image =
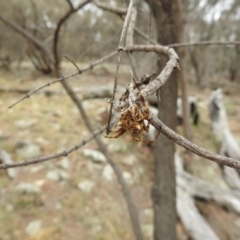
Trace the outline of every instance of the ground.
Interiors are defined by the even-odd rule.
[[[122,239],[126,240],[134,239],[126,205],[120,187],[115,178],[111,179],[111,175],[105,176],[107,163],[96,163],[84,154],[84,149],[98,150],[96,143],[92,141],[67,157],[16,169],[17,176],[13,179],[9,178],[4,170],[0,170],[0,222],[0,239],[33,239],[37,240],[50,239],[74,240],[83,239],[99,240]],[[10,153],[14,161],[24,160],[25,152],[20,150],[27,146],[36,146],[41,156],[48,155],[70,147],[87,137],[89,134],[76,108],[63,90],[60,84],[55,84],[45,89],[58,93],[51,95],[42,94],[45,90],[32,96],[11,109],[7,107],[24,95],[13,92],[0,91],[0,148]],[[109,147],[110,154],[124,173],[139,213],[140,220],[146,239],[152,239],[152,217],[150,193],[152,182],[153,161],[150,148],[139,143],[133,142],[128,133],[117,139],[103,139]],[[28,63],[24,63],[21,68],[10,71],[0,71],[0,89],[34,89],[54,79],[36,73]],[[211,89],[200,90],[189,84],[189,93],[194,94],[199,98],[201,117],[199,126],[193,128],[195,143],[212,151],[217,151],[211,134],[209,120],[207,114],[207,102]],[[91,86],[99,86],[113,83],[115,66],[106,63],[104,66],[70,79],[69,83],[75,88],[87,88]],[[190,171],[200,177],[220,185],[224,184],[219,181],[219,168],[215,163],[195,157],[189,167]],[[228,94],[225,98],[225,103],[229,116],[230,126],[236,137],[240,138],[240,99],[228,89]],[[104,113],[108,108],[108,104],[102,99],[84,100],[84,105],[96,129],[106,123],[104,119]],[[19,189],[19,183],[29,183],[37,188],[36,192],[24,193]],[[119,78],[120,85],[124,86],[130,78],[129,74],[125,69]],[[76,71],[69,63],[63,63],[63,74],[71,73]],[[94,185],[89,191],[82,187],[87,181]],[[184,232],[180,226],[177,231]],[[180,133],[183,129],[177,128]]]

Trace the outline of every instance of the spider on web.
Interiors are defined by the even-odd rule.
[[[117,138],[122,135],[127,131],[131,132],[132,137],[134,141],[150,144],[154,143],[160,134],[160,130],[153,140],[146,139],[146,136],[149,131],[151,116],[145,100],[143,96],[139,87],[134,78],[133,77],[133,82],[128,85],[125,93],[121,97],[117,105],[115,101],[113,104],[115,108],[120,114],[118,122],[111,130],[114,134],[112,135],[105,135],[106,138]],[[140,102],[137,103],[137,98],[134,93],[134,88],[137,88]],[[124,101],[125,103],[128,98],[129,104],[122,108],[119,108]],[[110,98],[105,100],[109,102],[113,102]]]

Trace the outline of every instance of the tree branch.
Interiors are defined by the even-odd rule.
[[[90,69],[92,69],[96,66],[102,63],[108,59],[116,55],[117,53],[117,51],[114,51],[108,55],[92,63],[90,63],[88,67],[82,69],[80,73],[79,70],[77,72],[64,76],[61,77],[53,81],[47,83],[29,92],[23,97],[16,102],[9,106],[9,108],[11,108],[13,107],[24,100],[28,98],[30,98],[31,95],[37,92],[46,87],[48,87],[53,84],[64,81],[77,75],[81,74],[86,71]]]
[[[28,40],[38,49],[42,51],[42,53],[46,56],[49,61],[49,63],[51,63],[53,62],[51,57],[48,51],[42,43],[37,39],[29,33],[24,29],[12,21],[9,20],[4,17],[5,16],[0,15],[0,20],[4,23],[10,27],[16,32],[20,34],[20,35]]]
[[[138,217],[137,211],[131,196],[130,191],[122,174],[121,171],[118,166],[111,157],[108,152],[106,147],[100,138],[96,134],[95,139],[101,151],[105,156],[108,162],[111,166],[113,169],[122,188],[128,208],[133,228],[135,234],[136,240],[143,240],[143,238],[142,234]],[[84,109],[81,102],[68,84],[67,82],[63,81],[62,84],[72,100],[75,104],[79,111],[86,125],[90,132],[93,132],[94,130]]]
[[[93,1],[95,5],[103,10],[107,11],[120,15],[125,15],[127,13],[128,9],[119,7],[113,7],[103,3],[97,0],[95,0]]]
[[[231,158],[226,157],[216,154],[196,145],[186,139],[175,132],[169,128],[162,122],[153,114],[150,114],[152,118],[150,122],[155,128],[159,130],[168,138],[184,148],[196,154],[197,155],[213,161],[217,163],[231,167],[231,168],[240,169],[240,161],[235,160]]]
[[[127,28],[130,20],[132,8],[135,0],[130,0],[130,1],[127,12],[126,18],[125,18],[121,34],[118,48],[117,49],[118,53],[118,57],[116,71],[115,76],[113,90],[113,94],[112,99],[114,102],[117,86],[118,75],[121,59],[121,54],[123,50],[123,46],[126,35]],[[110,124],[112,116],[113,102],[111,102],[109,113],[108,123],[107,132],[106,130],[107,136],[110,132]]]
[[[86,4],[90,2],[92,0],[86,0],[81,3],[75,8],[73,6],[70,0],[67,0],[68,4],[70,5],[70,9],[69,10],[59,21],[57,25],[57,27],[54,33],[53,44],[53,51],[54,61],[55,69],[58,69],[59,67],[59,61],[58,50],[59,36],[60,30],[62,26],[67,19],[73,14],[81,8],[83,8]]]
[[[168,47],[175,47],[173,48],[184,47],[198,46],[215,45],[240,45],[240,41],[202,41],[198,42],[191,42],[179,43],[169,44]]]
[[[20,162],[10,164],[4,163],[0,164],[0,169],[5,169],[19,167],[26,166],[30,165],[47,161],[61,157],[67,156],[81,147],[85,145],[94,138],[101,133],[106,129],[106,126],[103,126],[97,130],[93,132],[94,133],[84,140],[81,141],[68,149],[66,149],[58,153],[56,153],[43,157],[36,158],[22,161]]]

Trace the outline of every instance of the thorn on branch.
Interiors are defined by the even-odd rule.
[[[65,55],[62,56],[64,57],[74,65],[77,69],[79,74],[83,73],[82,72],[82,71],[73,60],[69,57]]]

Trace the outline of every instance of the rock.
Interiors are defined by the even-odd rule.
[[[29,194],[39,194],[41,190],[40,187],[39,187],[34,184],[23,182],[19,183],[16,187],[16,190],[19,192]]]
[[[56,208],[58,210],[62,209],[62,207],[63,207],[61,203],[56,203],[55,209]]]
[[[30,236],[34,236],[38,231],[40,231],[42,225],[42,221],[40,220],[36,220],[29,222],[26,228],[25,229],[26,233]]]
[[[130,166],[134,165],[137,161],[137,160],[135,156],[136,155],[130,155],[130,156],[123,158],[122,163],[126,165]]]
[[[56,182],[60,180],[60,175],[59,177],[58,171],[53,171],[55,170],[47,172],[46,177],[48,179],[53,180],[51,181],[56,181]]]
[[[123,172],[123,176],[126,181],[129,185],[132,185],[134,182],[132,175],[130,172]]]
[[[95,184],[95,183],[89,180],[85,180],[83,181],[78,184],[78,188],[82,190],[82,191],[86,193],[90,193]]]
[[[60,176],[60,180],[66,180],[70,178],[68,177],[70,177],[68,173],[62,170],[58,170]]]
[[[0,150],[0,163],[8,164],[12,164],[13,162],[10,155],[5,151],[1,150]],[[8,168],[7,170],[6,168],[7,173],[10,178],[15,178],[16,176],[16,170],[12,168]]]
[[[106,159],[104,155],[99,151],[91,149],[86,149],[86,148],[82,150],[84,156],[90,158],[93,162],[98,163],[105,163],[106,161]]]
[[[133,168],[133,171],[134,179],[137,180],[141,179],[144,174],[145,174],[145,170],[142,166],[138,164],[137,166]]]
[[[39,172],[40,171],[44,168],[42,164],[40,164],[35,166],[34,166],[30,168],[30,171],[33,173]]]
[[[114,141],[110,143],[109,142],[108,147],[109,151],[114,152],[120,152],[125,153],[127,150],[127,146],[124,142],[118,141],[117,142]]]
[[[60,169],[55,169],[57,170],[51,170],[47,172],[46,177],[48,179],[53,180],[51,181],[56,181],[67,180],[69,178],[69,174],[66,172]]]
[[[47,145],[51,142],[42,137],[39,137],[35,139],[35,142],[41,145]]]
[[[108,164],[103,168],[102,176],[105,180],[110,181],[114,180],[113,179],[113,171],[112,167]]]
[[[20,119],[22,120],[15,121],[14,125],[15,124],[17,127],[24,129],[24,128],[28,128],[36,124],[37,122],[37,120],[35,119],[30,120]]]
[[[69,159],[68,158],[64,158],[58,162],[57,165],[58,166],[61,168],[66,169],[68,168],[70,164],[69,163]]]
[[[13,212],[14,208],[13,205],[9,204],[6,205],[6,210],[9,212]]]
[[[17,154],[21,155],[24,158],[28,159],[38,157],[41,153],[40,147],[37,145],[31,142],[27,142],[29,141],[25,142],[22,142],[18,143],[19,149],[17,150]]]

